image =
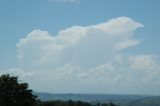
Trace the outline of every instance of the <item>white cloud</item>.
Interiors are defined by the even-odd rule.
[[[49,66],[57,67],[62,66],[66,64],[70,64],[83,67],[84,68],[90,68],[104,63],[110,60],[118,53],[117,49],[123,49],[134,45],[139,44],[137,40],[133,40],[133,33],[137,28],[142,27],[142,25],[126,17],[121,17],[119,18],[113,19],[101,24],[88,26],[84,27],[80,26],[75,26],[59,31],[58,35],[54,36],[52,36],[47,32],[45,31],[35,30],[30,33],[17,44],[18,52],[18,57],[22,66],[22,68],[26,66],[26,67],[37,68],[43,67],[43,68],[48,66],[45,65],[51,65]]]
[[[98,93],[130,93],[130,90],[137,92],[142,86],[146,86],[146,90],[140,90],[139,93],[152,93],[152,90],[148,89],[147,88],[154,79],[153,87],[157,86],[159,83],[155,81],[155,80],[160,81],[160,79],[156,77],[160,72],[159,61],[154,58],[154,56],[147,55],[143,55],[131,56],[132,55],[127,56],[121,52],[125,49],[140,44],[140,41],[134,37],[134,33],[137,28],[143,27],[143,25],[127,17],[119,17],[100,24],[87,26],[75,26],[59,31],[57,35],[52,35],[45,31],[38,30],[34,30],[25,37],[21,39],[17,44],[18,53],[19,65],[12,73],[19,72],[19,75],[30,82],[32,87],[37,90],[43,91],[54,92],[65,92]],[[45,86],[41,84],[45,82]]]
[[[153,67],[155,63],[154,58],[154,56],[150,55],[140,55],[138,56],[132,56],[128,59],[132,62],[131,68],[134,70],[149,70],[147,69],[152,68],[152,65]]]
[[[125,42],[121,42],[114,47],[118,50],[119,50],[127,48],[131,46],[134,46],[139,44],[140,42],[140,41],[133,39],[129,39],[131,40],[126,40]]]
[[[159,58],[160,58],[159,56],[149,55],[140,55],[136,56],[133,56],[129,57],[129,61],[131,62],[130,69],[131,69],[135,72],[139,73],[139,76],[141,73],[141,78],[143,82],[144,80],[145,84],[146,82],[149,83],[147,82],[154,83],[159,82],[160,78],[159,80],[160,70],[160,63]]]

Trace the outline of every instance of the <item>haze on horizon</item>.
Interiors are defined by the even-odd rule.
[[[132,1],[128,0],[82,0],[18,0],[11,1],[7,0],[1,0],[0,3],[0,38],[0,75],[8,73],[12,75],[20,76],[20,80],[28,82],[32,90],[39,92],[66,93],[87,93],[124,94],[153,94],[160,95],[160,47],[159,49],[160,41],[160,31],[159,29],[160,25],[159,0],[140,0],[142,1],[136,0]]]

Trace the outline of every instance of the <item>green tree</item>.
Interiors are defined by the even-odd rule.
[[[26,83],[19,83],[18,78],[18,77],[11,76],[8,74],[6,75],[1,75],[0,78],[0,106],[35,106],[36,102],[36,96],[32,94],[32,90],[28,89],[28,84]]]
[[[74,102],[71,100],[68,101],[68,106],[74,106]]]

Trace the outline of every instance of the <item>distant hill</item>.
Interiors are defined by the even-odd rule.
[[[75,101],[79,100],[88,102],[93,103],[102,102],[100,103],[109,102],[113,102],[119,104],[121,106],[160,106],[160,96],[154,96],[138,95],[122,95],[106,94],[60,94],[44,93],[39,93],[35,92],[34,94],[38,96],[39,99],[43,101],[58,100],[70,100],[70,99],[74,101]]]

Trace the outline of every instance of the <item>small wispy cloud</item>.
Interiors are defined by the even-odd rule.
[[[80,3],[80,0],[51,0],[49,1],[56,2],[65,2],[68,3],[66,2],[73,3]]]

